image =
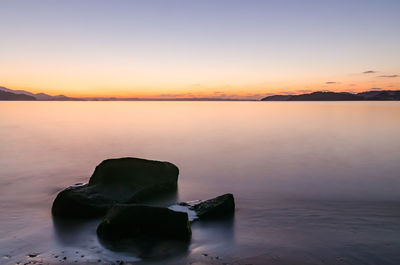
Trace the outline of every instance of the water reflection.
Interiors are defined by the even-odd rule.
[[[160,259],[165,259],[169,257],[174,257],[174,259],[176,255],[183,255],[187,254],[189,246],[189,242],[176,240],[166,240],[161,238],[151,237],[141,237],[133,239],[126,239],[115,241],[108,241],[103,239],[99,236],[99,241],[102,245],[104,247],[115,252],[121,252],[125,254],[129,254],[143,259],[151,259],[155,260]]]
[[[400,264],[398,251],[400,244],[398,206],[387,201],[400,202],[400,142],[397,138],[400,134],[400,102],[85,102],[0,102],[0,200],[4,214],[0,215],[0,245],[3,252],[15,249],[46,251],[57,246],[87,245],[86,237],[97,242],[95,231],[98,223],[66,224],[54,220],[52,238],[50,208],[56,194],[52,192],[79,182],[86,182],[97,164],[107,158],[131,156],[170,161],[179,166],[179,193],[158,205],[167,206],[176,202],[210,198],[228,192],[235,195],[238,210],[232,223],[193,223],[193,235],[186,257],[205,252],[228,256],[253,256],[275,251],[284,247],[290,252],[295,250],[319,260],[326,259],[327,253],[334,258],[343,254],[351,264],[367,264],[369,258],[385,257]],[[364,246],[365,259],[356,251],[344,251],[343,246],[357,247]],[[317,209],[318,218],[301,218],[309,213],[309,208]],[[357,209],[366,209],[361,215],[348,204],[341,201],[357,202]],[[326,248],[324,252],[316,251],[322,240]],[[303,200],[314,202],[316,206],[308,207]],[[371,202],[381,202],[380,207],[371,207]],[[358,222],[359,218],[366,220],[364,226]],[[346,220],[351,226],[341,225]],[[33,238],[46,238],[48,242]],[[338,260],[333,260],[328,264],[336,264]]]
[[[207,251],[207,249],[211,249],[216,246],[222,247],[225,249],[231,249],[235,244],[235,218],[234,214],[224,218],[220,218],[215,220],[197,221],[192,224],[192,253],[199,253],[203,251]],[[208,241],[207,246],[205,249],[202,242]],[[219,254],[224,254],[222,250]]]
[[[85,242],[92,240],[95,236],[97,226],[100,222],[101,218],[88,219],[84,219],[68,218],[52,216],[53,224],[54,235],[56,240],[61,244],[65,246],[74,246],[81,245]]]

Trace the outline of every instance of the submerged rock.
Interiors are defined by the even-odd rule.
[[[59,193],[53,203],[52,210],[53,214],[59,216],[84,217],[100,216],[105,214],[111,207],[117,203],[122,203],[139,202],[148,199],[152,199],[161,193],[176,190],[179,171],[177,167],[172,163],[135,158],[121,158],[117,159],[109,159],[104,161],[97,166],[90,179],[88,184],[76,185],[67,188]]]
[[[177,205],[173,205],[168,208],[175,211],[185,212],[187,213],[191,222],[195,221],[199,219],[211,219],[227,217],[231,216],[235,210],[235,205],[234,198],[232,194],[225,194],[215,198],[204,201],[199,200],[195,201],[187,202],[182,202]]]
[[[189,240],[191,236],[191,231],[189,219],[187,214],[182,212],[178,212],[165,208],[142,205],[130,204],[117,204],[111,208],[97,229],[97,234],[101,239],[109,241],[118,241],[122,239],[132,239],[149,236],[151,237],[184,240]]]

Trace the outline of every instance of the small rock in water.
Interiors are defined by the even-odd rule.
[[[31,253],[27,255],[29,256],[27,257],[31,258],[35,257],[39,255],[39,253]]]
[[[188,209],[195,211],[200,219],[208,219],[224,217],[228,216],[234,213],[235,207],[234,198],[232,194],[225,194],[209,200],[207,200],[192,206]]]
[[[235,205],[234,198],[232,194],[225,194],[215,198],[204,201],[200,201],[182,202],[178,204],[167,207],[172,210],[181,212],[185,212],[189,215],[189,220],[192,222],[198,219],[208,219],[221,218],[229,216],[233,214],[235,210]]]

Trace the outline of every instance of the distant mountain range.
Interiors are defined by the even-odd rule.
[[[307,94],[291,95],[274,95],[263,98],[261,101],[352,101],[375,100],[400,100],[400,90],[393,91],[391,90],[384,90],[380,91],[368,91],[355,94],[346,92],[315,92]]]
[[[14,90],[3,87],[0,86],[0,100],[8,100],[41,101],[141,101],[148,100],[171,101],[241,101],[241,99],[211,98],[127,98],[105,97],[78,98],[74,98],[63,95],[52,96],[44,93],[33,93],[23,90]],[[273,95],[261,99],[261,101],[351,101],[374,100],[400,100],[400,90],[381,90],[377,91],[373,90],[374,91],[368,91],[355,94],[346,92],[315,92],[307,94],[291,95]]]
[[[36,100],[36,98],[35,97],[23,94],[18,94],[10,92],[5,91],[0,89],[0,100]]]
[[[106,97],[96,97],[76,98],[68,97],[64,95],[51,96],[47,94],[41,93],[36,93],[36,94],[23,90],[14,90],[3,87],[0,86],[0,100],[22,100],[51,101],[145,101],[149,100],[166,101],[240,101],[241,99],[212,98],[128,98]]]
[[[3,87],[0,87],[0,100],[30,100],[51,101],[66,101],[83,100],[78,98],[73,98],[62,95],[53,96],[43,93],[39,93],[35,94],[24,90],[14,90]]]

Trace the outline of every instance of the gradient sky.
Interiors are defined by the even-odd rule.
[[[257,98],[274,93],[300,93],[319,90],[344,91],[358,91],[374,89],[400,89],[400,0],[315,0],[238,1],[208,0],[194,1],[187,0],[133,1],[85,1],[39,1],[0,0],[0,85],[8,88],[75,96],[166,97],[210,97]]]

